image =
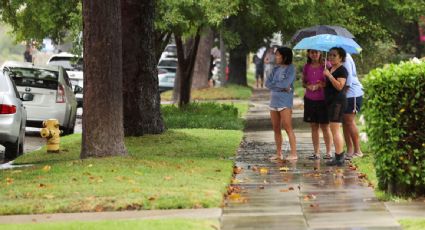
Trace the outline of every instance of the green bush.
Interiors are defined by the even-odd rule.
[[[376,163],[376,170],[379,188],[392,194],[403,195],[419,195],[425,193],[425,110],[425,63],[403,62],[397,65],[393,64],[373,70],[366,76],[363,82],[365,87],[365,108],[364,113],[367,123],[367,132],[372,150],[375,154]]]
[[[211,102],[204,103],[191,103],[181,109],[174,105],[162,106],[162,111],[166,127],[175,129],[178,128],[202,128],[217,129],[238,130],[242,130],[244,126],[244,120],[240,116],[238,109],[234,104],[222,104]]]

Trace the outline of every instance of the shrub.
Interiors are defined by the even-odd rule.
[[[400,195],[419,195],[425,192],[425,82],[425,62],[420,63],[408,62],[403,62],[397,65],[393,64],[373,70],[366,76],[363,82],[365,87],[365,108],[364,112],[367,123],[367,132],[372,150],[376,154],[375,158],[376,160],[375,164],[379,188],[385,190],[390,193]]]

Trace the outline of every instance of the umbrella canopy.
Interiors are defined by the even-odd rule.
[[[323,51],[328,51],[334,47],[340,47],[344,49],[348,53],[352,54],[356,54],[360,53],[362,49],[353,39],[335,35],[324,34],[314,36],[302,39],[299,43],[297,43],[293,49],[301,49],[299,50],[307,49],[311,49]]]
[[[317,35],[324,34],[331,34],[345,37],[350,38],[354,38],[354,35],[350,33],[347,29],[344,28],[339,26],[322,25],[319,25],[315,26],[298,30],[294,35],[291,40],[296,43],[300,41],[305,38]]]

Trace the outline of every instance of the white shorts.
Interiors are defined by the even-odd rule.
[[[286,107],[279,107],[281,108],[274,107],[270,107],[269,105],[269,110],[272,111],[278,111],[279,112],[284,110],[288,108]]]

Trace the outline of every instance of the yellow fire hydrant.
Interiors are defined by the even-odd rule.
[[[40,133],[42,137],[47,139],[47,152],[50,153],[57,153],[59,152],[60,140],[60,136],[61,132],[59,129],[59,123],[57,119],[49,119],[44,121],[43,122],[43,127],[40,131]]]

